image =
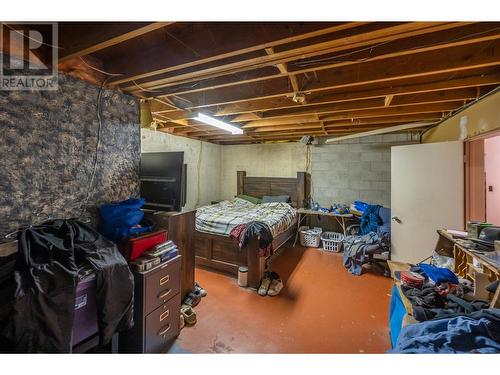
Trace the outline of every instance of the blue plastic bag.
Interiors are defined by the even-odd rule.
[[[117,242],[124,238],[151,231],[154,226],[145,226],[139,227],[138,225],[143,220],[144,214],[141,209],[145,202],[145,199],[139,199],[131,198],[121,202],[109,204],[104,204],[100,206],[101,224],[101,233],[110,240]]]

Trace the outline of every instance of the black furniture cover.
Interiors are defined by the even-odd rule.
[[[88,263],[96,273],[97,281],[97,303],[100,343],[104,345],[110,342],[113,333],[133,327],[133,277],[125,260],[114,244],[85,224],[76,220],[52,220],[19,232],[19,250],[14,272],[15,286],[12,310],[5,322],[2,334],[5,338],[13,342],[16,351],[26,353],[41,352],[45,353],[70,352],[71,347],[76,287],[78,280],[78,265]]]

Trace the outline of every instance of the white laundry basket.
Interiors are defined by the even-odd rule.
[[[321,240],[321,229],[319,228],[315,228],[311,229],[307,226],[303,226],[299,228],[300,243],[302,247],[314,247],[316,248],[320,246]]]
[[[321,239],[323,243],[323,248],[325,251],[334,252],[340,252],[342,249],[342,242],[344,238],[344,235],[339,233],[333,232],[325,232],[321,235]]]

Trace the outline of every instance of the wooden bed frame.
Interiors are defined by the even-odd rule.
[[[193,243],[195,254],[195,265],[236,276],[240,266],[248,266],[248,286],[252,288],[258,288],[265,270],[265,264],[272,259],[259,257],[259,247],[257,237],[251,239],[245,247],[240,249],[237,241],[226,236],[201,232],[194,230]],[[290,195],[292,207],[298,208],[303,207],[305,199],[309,198],[310,176],[305,172],[297,172],[297,178],[261,177],[247,177],[245,171],[237,171],[237,194],[245,194],[261,198],[265,195]],[[280,252],[276,251],[286,242],[295,235],[296,226],[293,225],[274,239],[273,244],[274,251],[273,258]]]

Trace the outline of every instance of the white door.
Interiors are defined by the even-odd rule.
[[[391,259],[405,262],[416,263],[431,255],[438,240],[437,229],[445,228],[463,230],[464,206],[464,182],[463,145],[461,141],[391,147],[391,209],[393,219],[391,225]]]

